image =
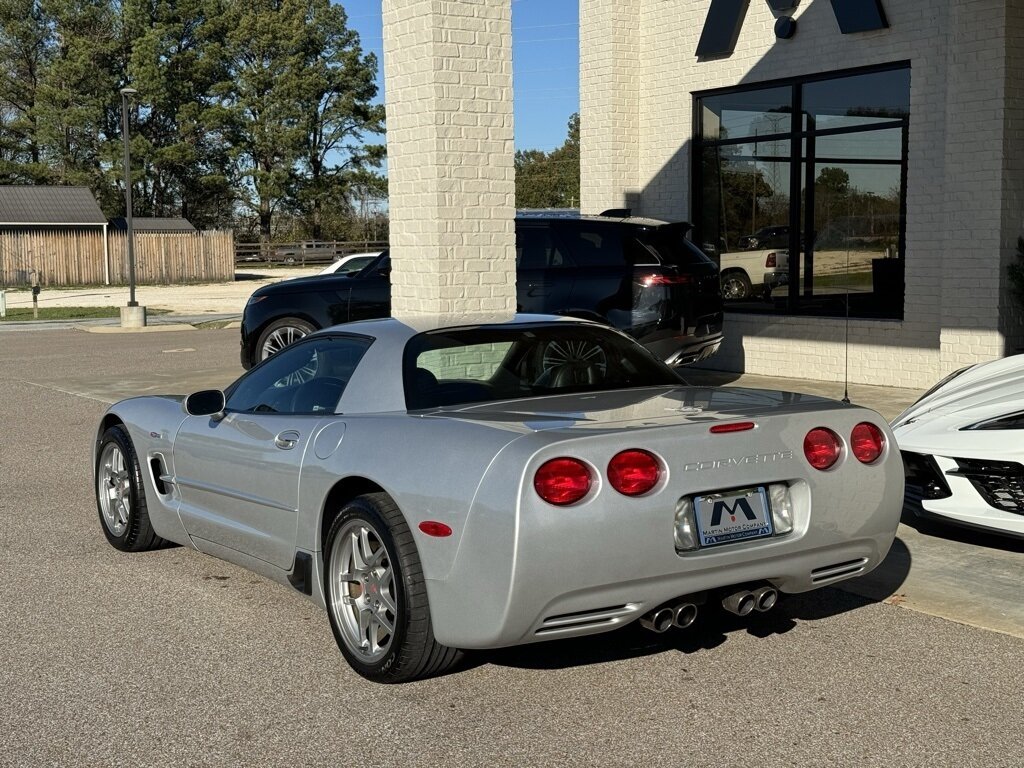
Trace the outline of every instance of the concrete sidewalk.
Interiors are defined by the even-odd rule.
[[[843,399],[845,388],[842,382],[789,378],[685,368],[680,369],[685,379],[691,384],[711,386],[729,385],[765,389],[772,389],[817,395],[834,399]],[[923,394],[924,390],[895,388],[860,384],[849,384],[849,398],[852,403],[870,408],[881,414],[887,421],[891,421]]]

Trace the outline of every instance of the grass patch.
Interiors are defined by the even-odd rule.
[[[120,318],[120,308],[112,306],[103,306],[99,307],[40,307],[38,320],[69,320],[103,318]],[[32,307],[8,307],[6,316],[1,318],[0,321],[21,321],[35,319]],[[156,310],[147,308],[147,315],[165,314],[167,310]]]

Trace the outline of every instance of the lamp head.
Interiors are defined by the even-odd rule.
[[[121,95],[127,97],[132,96],[138,93],[137,89],[129,87],[125,87],[120,90]]]

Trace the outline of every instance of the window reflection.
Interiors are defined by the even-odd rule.
[[[697,98],[704,132],[697,140],[697,226],[701,245],[720,265],[724,294],[732,310],[830,315],[848,312],[854,317],[903,317],[903,250],[906,140],[909,108],[910,69],[896,69]],[[802,125],[794,133],[787,105],[800,102],[803,106]],[[799,198],[791,201],[794,177],[798,180]],[[802,150],[795,158],[791,152],[794,139]]]

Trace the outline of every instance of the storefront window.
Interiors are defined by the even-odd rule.
[[[719,262],[728,309],[742,311],[889,318],[903,318],[906,147],[909,119],[910,68],[903,67],[830,78],[808,78],[780,85],[697,96],[699,135],[697,139],[694,187],[697,238],[705,251]],[[793,113],[802,117],[794,127]]]

